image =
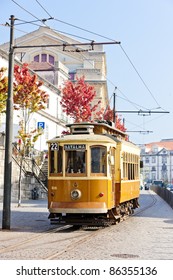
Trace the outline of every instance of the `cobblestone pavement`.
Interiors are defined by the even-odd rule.
[[[31,238],[37,234],[42,234],[42,232],[56,227],[50,224],[48,218],[47,201],[43,200],[36,200],[24,201],[19,208],[16,203],[12,203],[11,208],[11,230],[1,230],[2,220],[2,203],[0,203],[0,259],[10,259],[10,255],[14,259],[29,259],[39,259],[44,258],[44,251],[50,255],[51,251],[55,252],[56,245],[60,252],[54,259],[69,260],[86,260],[121,259],[152,260],[173,260],[173,209],[157,195],[151,191],[142,190],[140,200],[141,207],[136,211],[137,215],[132,216],[122,223],[100,231],[84,242],[79,243],[69,251],[62,247],[64,243],[68,248],[71,243],[75,242],[78,237],[80,238],[85,234],[81,231],[77,231],[77,235],[73,236],[73,232],[69,232],[58,234],[52,234],[51,238],[46,243],[43,235],[42,243],[36,239],[32,244],[32,249],[26,245],[22,255],[20,250],[18,251],[14,249],[5,256],[2,252],[4,247],[13,246],[19,241],[24,243],[27,238]],[[145,209],[148,205],[150,207]]]
[[[21,206],[18,207],[18,203],[16,202],[11,203],[11,231],[15,232],[20,231],[21,228],[25,233],[30,232],[39,232],[46,229],[46,227],[48,228],[50,227],[50,223],[48,219],[48,215],[47,202],[46,200],[25,200],[21,202]],[[2,229],[2,214],[3,204],[4,203],[0,202],[0,229]]]
[[[96,236],[84,244],[79,245],[76,249],[70,252],[62,254],[60,257],[63,259],[94,259],[92,260],[101,259],[134,259],[138,260],[142,259],[149,260],[173,260],[173,209],[164,201],[158,196],[152,192],[142,191],[140,200],[141,208],[145,208],[146,206],[151,204],[153,206],[144,211],[140,208],[138,216],[133,216],[129,218],[124,222],[116,225]],[[155,204],[153,205],[153,197],[155,200]],[[149,194],[152,193],[152,196]]]

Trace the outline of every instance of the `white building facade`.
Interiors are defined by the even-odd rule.
[[[33,114],[28,123],[29,129],[32,130],[42,127],[43,129],[43,133],[35,143],[34,149],[41,151],[47,150],[47,140],[61,134],[66,128],[66,123],[71,121],[62,110],[60,103],[61,99],[61,95],[59,90],[52,84],[45,80],[37,74],[39,80],[43,81],[42,89],[48,94],[49,100],[46,108],[45,109]],[[13,110],[13,142],[18,142],[18,137],[17,139],[18,134],[20,117],[21,112]],[[4,51],[0,50],[0,67],[4,67],[8,68],[8,55]],[[0,132],[5,132],[6,115],[1,113],[0,120]],[[16,59],[13,63],[20,64]],[[35,73],[31,71],[31,75]]]
[[[165,183],[173,184],[173,139],[166,139],[168,140],[163,140],[159,142],[156,142],[148,144],[141,146],[141,159],[143,162],[143,167],[142,171],[144,180],[146,181],[161,180]]]
[[[17,47],[21,46],[24,48],[14,48],[15,62],[21,65],[27,63],[32,72],[37,74],[39,79],[43,80],[44,84],[42,88],[46,91],[49,96],[49,100],[47,108],[36,113],[32,117],[28,126],[35,128],[41,125],[44,127],[44,133],[35,144],[35,148],[41,150],[46,150],[47,146],[46,141],[60,134],[65,130],[65,124],[73,121],[64,114],[60,105],[61,95],[59,88],[63,86],[65,80],[70,80],[75,82],[77,78],[84,76],[86,82],[94,87],[96,94],[93,104],[100,102],[98,110],[102,108],[105,109],[108,104],[108,96],[106,76],[106,57],[102,45],[98,45],[93,48],[90,46],[76,46],[74,45],[82,43],[71,38],[58,33],[47,27],[41,27],[37,30],[15,39],[15,46]],[[9,43],[0,45],[0,67],[4,66],[8,67],[8,59]],[[16,117],[16,113],[14,111],[14,139],[17,134],[19,121]],[[0,130],[1,131],[5,130],[5,116],[3,116],[1,121]],[[66,46],[66,44],[73,44],[73,47]],[[55,45],[52,47],[48,47],[51,45]]]

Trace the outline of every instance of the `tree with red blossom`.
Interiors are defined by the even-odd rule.
[[[32,114],[40,110],[45,109],[48,98],[48,94],[40,88],[44,84],[38,80],[37,75],[31,75],[27,64],[23,64],[21,67],[17,65],[14,66],[14,79],[15,77],[14,86],[14,92],[13,96],[14,104],[14,110],[20,110],[20,119],[19,124],[20,128],[18,132],[19,133],[18,138],[22,140],[23,145],[24,149],[31,147],[38,138],[42,133],[42,131],[35,128],[29,128],[28,123],[31,118]]]
[[[116,116],[116,126],[115,127],[120,130],[124,132],[126,132],[127,129],[125,128],[124,123],[122,119],[122,118],[117,115]]]
[[[38,81],[37,75],[31,75],[27,64],[23,64],[21,67],[17,65],[14,66],[14,76],[15,80],[13,84],[13,101],[15,110],[20,110],[20,115],[19,126],[20,126],[18,138],[21,139],[24,147],[33,145],[33,144],[38,138],[41,135],[42,131],[38,131],[36,128],[29,131],[27,124],[31,117],[32,113],[37,112],[40,110],[45,108],[47,103],[48,97],[47,93],[41,89],[43,83],[40,81]],[[8,78],[6,75],[6,68],[1,67],[0,70],[0,114],[5,113],[6,109],[6,105],[8,88]]]
[[[114,115],[114,112],[110,107],[109,105],[106,109],[106,111],[102,108],[98,113],[97,111],[96,115],[99,120],[103,120],[110,121],[112,122],[114,118],[113,119]],[[119,115],[117,113],[115,116],[115,128],[116,128],[124,132],[126,131],[126,129],[122,120],[121,117],[117,116]]]
[[[112,110],[109,105],[106,110],[106,112],[104,108],[98,109],[100,102],[100,100],[97,104],[93,105],[92,104],[93,99],[96,95],[96,91],[95,91],[93,86],[88,85],[85,81],[84,76],[80,78],[77,78],[77,82],[75,83],[72,82],[68,80],[65,83],[64,87],[60,89],[62,94],[62,98],[61,103],[64,112],[68,115],[73,118],[74,122],[91,121],[98,120],[102,120],[113,121],[113,110]],[[122,121],[120,117],[116,114],[116,122],[115,127],[120,130],[125,132],[126,130]]]
[[[68,80],[65,83],[63,88],[60,88],[62,94],[62,98],[61,103],[63,110],[66,114],[72,118],[73,118],[74,122],[78,122],[91,121],[92,119],[93,112],[95,112],[98,107],[100,103],[100,101],[98,101],[94,106],[93,104],[93,100],[96,95],[96,91],[95,91],[93,86],[87,84],[84,79],[84,75],[83,77],[77,79],[76,83],[74,83]]]

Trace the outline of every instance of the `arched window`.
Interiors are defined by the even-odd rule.
[[[54,56],[48,54],[42,53],[43,54],[34,56],[34,61],[37,62],[48,62],[53,65],[55,64],[55,60]]]
[[[54,56],[50,55],[49,56],[49,63],[53,65],[55,64],[55,61]]]
[[[36,62],[39,62],[39,55],[36,55],[34,58],[35,63]]]
[[[47,62],[47,54],[41,54],[41,62]]]

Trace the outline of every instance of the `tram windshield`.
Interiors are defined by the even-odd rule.
[[[60,146],[59,148],[53,149],[51,147],[50,154],[50,173],[58,173],[62,175],[62,166],[63,160],[62,162],[63,158],[62,147]]]
[[[91,173],[103,173],[105,176],[107,171],[106,152],[106,147],[100,146],[95,146],[91,147]]]
[[[66,161],[66,168],[65,166],[66,173],[85,173],[85,151],[66,151],[65,157]]]
[[[57,175],[58,176],[63,176],[63,165],[65,168],[65,173],[69,176],[73,176],[73,173],[77,174],[80,176],[85,176],[87,172],[86,164],[87,160],[87,152],[86,145],[82,144],[65,144],[64,146],[56,145],[53,142],[50,147],[50,158],[49,162],[50,164],[50,173],[53,176]],[[103,146],[99,145],[95,145],[90,147],[90,151],[88,160],[89,162],[89,166],[88,170],[92,175],[94,174],[98,174],[102,176],[106,176],[107,172],[107,148]]]

